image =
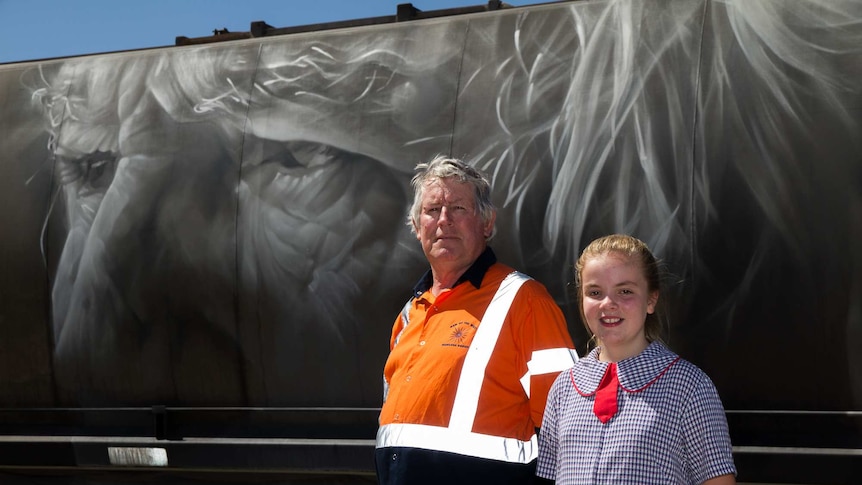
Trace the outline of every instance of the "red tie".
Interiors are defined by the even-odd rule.
[[[617,390],[619,386],[616,363],[610,363],[599,385],[595,394],[594,409],[594,413],[602,423],[607,423],[614,416],[618,409],[617,402]]]

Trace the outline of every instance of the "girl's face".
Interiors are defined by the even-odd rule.
[[[616,253],[605,253],[586,260],[581,273],[583,312],[589,327],[598,340],[601,348],[600,361],[618,361],[638,354],[647,347],[648,343],[645,334],[645,325],[646,315],[654,312],[658,296],[658,291],[650,291],[640,262],[632,258]]]

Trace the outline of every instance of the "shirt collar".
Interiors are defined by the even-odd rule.
[[[637,355],[621,361],[617,363],[619,381],[622,387],[629,392],[638,391],[651,384],[679,359],[678,355],[658,341],[652,341],[644,351]],[[595,392],[609,363],[598,360],[599,349],[594,349],[585,357],[580,359],[573,370],[573,377],[579,390],[587,394]]]
[[[487,247],[473,263],[458,279],[453,286],[453,288],[465,281],[469,281],[476,289],[479,289],[485,274],[490,267],[498,261],[491,247]],[[430,289],[433,284],[433,275],[431,269],[428,269],[413,288],[413,296],[417,298]]]

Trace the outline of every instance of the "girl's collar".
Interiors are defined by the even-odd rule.
[[[656,381],[668,371],[681,358],[660,342],[654,341],[642,352],[636,356],[617,362],[618,374],[621,388],[629,392],[637,392],[644,389]],[[571,371],[572,381],[579,393],[583,395],[592,395],[597,388],[606,369],[610,363],[599,361],[598,357],[600,350],[596,348],[578,362]]]

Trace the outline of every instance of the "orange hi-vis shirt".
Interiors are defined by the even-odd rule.
[[[413,438],[395,439],[413,433],[420,439],[417,447],[462,453],[470,447],[446,444],[451,441],[470,441],[471,437],[513,439],[531,449],[524,461],[534,458],[535,429],[540,427],[548,392],[558,374],[573,365],[577,357],[563,314],[543,285],[499,263],[494,263],[484,272],[479,289],[468,279],[436,297],[428,290],[411,300],[395,321],[390,344],[391,352],[383,370],[387,391],[380,416],[381,430],[378,434],[378,448],[416,442]],[[480,325],[494,325],[483,320],[487,309],[501,286],[516,280],[520,286],[510,293],[511,304],[504,303],[499,318],[492,349],[485,348],[485,360],[476,357],[482,350],[471,350]],[[470,456],[508,460],[493,451],[479,452]],[[476,446],[498,447],[494,441],[478,440]],[[440,429],[455,430],[454,434],[438,433]],[[484,370],[471,367],[484,364]],[[453,418],[453,406],[459,416]],[[422,443],[426,438],[434,443]],[[463,376],[470,382],[461,382]]]

